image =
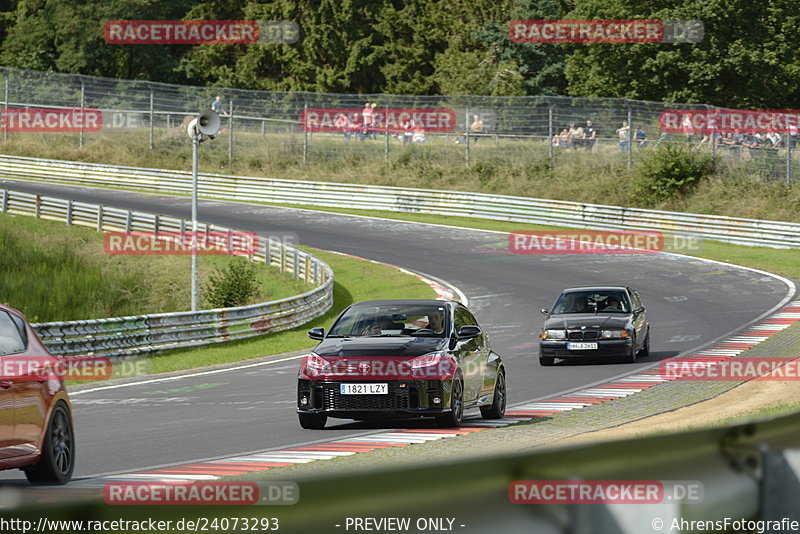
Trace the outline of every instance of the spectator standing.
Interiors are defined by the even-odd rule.
[[[583,143],[584,147],[591,151],[596,140],[597,134],[597,129],[593,126],[593,122],[590,120],[586,120],[586,126],[584,129],[584,139]]]
[[[348,118],[344,113],[339,113],[334,124],[336,128],[341,130],[343,133],[345,141],[349,142],[351,134],[351,126],[350,122]]]
[[[572,140],[572,147],[577,150],[577,148],[583,146],[583,140],[585,133],[583,127],[575,125],[577,124],[573,122],[570,124],[570,128],[569,132]]]
[[[644,149],[649,145],[649,141],[644,130],[643,130],[641,126],[636,129],[635,135],[636,145],[639,149]]]
[[[361,113],[362,117],[362,128],[360,138],[362,142],[368,134],[372,128],[373,122],[373,109],[371,104],[367,102]]]
[[[215,100],[211,104],[211,109],[220,115],[227,115],[223,107],[222,98],[221,96],[216,96]]]
[[[630,140],[629,136],[630,132],[630,127],[627,121],[622,121],[622,127],[617,129],[616,132],[619,137],[619,146],[622,153],[630,153]]]
[[[473,116],[473,121],[470,127],[470,135],[474,140],[474,144],[477,144],[480,136],[481,138],[484,130],[484,124],[477,114]]]

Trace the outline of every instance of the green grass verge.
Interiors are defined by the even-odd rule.
[[[93,230],[28,216],[15,216],[4,214],[0,216],[0,256],[2,263],[0,274],[0,301],[19,309],[32,322],[58,321],[179,311],[188,309],[190,302],[190,256],[155,256],[109,255],[104,252],[104,235]],[[284,273],[280,273],[278,268],[259,265],[257,273],[258,290],[250,303],[279,299],[308,291],[311,286]],[[222,269],[237,258],[230,256],[207,256],[200,257],[200,292],[216,269]]]
[[[400,298],[435,298],[435,292],[418,278],[402,273],[391,267],[333,253],[313,249],[313,253],[329,264],[335,272],[334,305],[326,314],[300,327],[254,339],[195,349],[171,351],[151,358],[151,373],[159,373],[216,364],[225,363],[300,350],[312,347],[317,343],[307,337],[307,330],[317,326],[328,328],[335,317],[346,307],[354,302],[366,300]]]

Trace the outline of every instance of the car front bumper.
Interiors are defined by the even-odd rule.
[[[544,340],[540,341],[540,357],[567,358],[594,357],[622,358],[630,355],[633,341],[630,339],[606,339],[602,340],[591,341],[598,344],[598,349],[586,349],[572,350],[567,348],[568,342],[564,340]]]
[[[372,395],[349,395],[340,393],[340,385],[349,382],[299,379],[297,393],[297,413],[323,414],[333,417],[363,419],[394,417],[436,416],[450,411],[450,402],[451,380],[375,380],[357,381],[361,383],[388,383],[388,393]]]

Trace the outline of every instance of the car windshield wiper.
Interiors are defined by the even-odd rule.
[[[367,337],[401,337],[408,336],[405,334],[393,334],[384,333],[380,334],[376,334],[364,336]]]
[[[350,335],[328,335],[327,338],[348,338],[353,337]]]

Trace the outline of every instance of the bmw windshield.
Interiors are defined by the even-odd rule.
[[[553,307],[552,314],[609,313],[630,313],[631,308],[626,295],[623,291],[615,290],[609,290],[607,291],[574,291],[562,293]]]

